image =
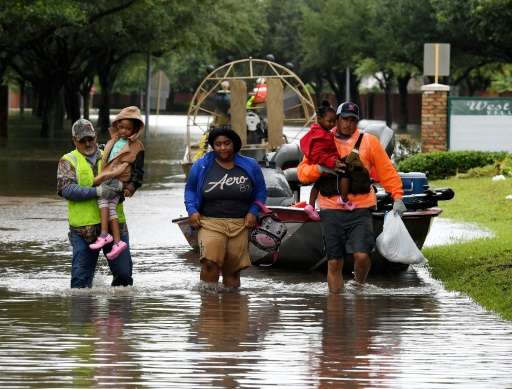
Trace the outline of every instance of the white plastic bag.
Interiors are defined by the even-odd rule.
[[[398,262],[408,264],[417,264],[425,262],[425,258],[411,237],[400,216],[391,211],[385,215],[383,229],[382,233],[377,237],[376,242],[377,249],[383,257],[392,262]]]

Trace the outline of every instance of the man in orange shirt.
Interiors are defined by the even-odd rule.
[[[328,262],[328,272],[327,277],[328,285],[330,293],[339,293],[344,287],[342,274],[344,256],[352,255],[354,260],[355,280],[360,283],[364,283],[371,266],[370,254],[375,246],[371,210],[376,207],[376,194],[371,186],[367,193],[349,193],[348,199],[356,208],[350,212],[338,202],[339,195],[325,196],[320,194],[318,198],[322,226],[324,233]],[[394,200],[393,211],[401,215],[407,209],[402,201],[403,191],[401,179],[384,149],[377,138],[370,134],[364,134],[360,140],[358,154],[363,166],[376,177],[385,190],[390,193]],[[350,154],[362,134],[357,128],[359,117],[359,107],[351,102],[345,102],[338,107],[337,112],[336,128],[332,130],[335,135],[335,143],[341,159]],[[321,165],[310,164],[305,157],[298,167],[298,177],[301,182],[307,184],[314,182],[319,178],[325,170]],[[347,166],[339,159],[336,163],[336,170],[344,172]]]

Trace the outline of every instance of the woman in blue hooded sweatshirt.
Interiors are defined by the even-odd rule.
[[[217,283],[221,274],[225,287],[236,288],[240,287],[240,271],[250,266],[248,233],[250,229],[255,227],[259,208],[255,201],[266,202],[266,187],[261,169],[256,160],[239,154],[241,147],[241,140],[237,133],[231,129],[222,127],[211,130],[207,140],[213,150],[194,163],[189,174],[185,189],[185,204],[192,226],[198,229],[198,240],[200,252],[201,269],[200,280],[210,283]]]

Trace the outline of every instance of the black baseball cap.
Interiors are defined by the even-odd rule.
[[[359,107],[354,103],[349,101],[343,103],[338,106],[336,113],[337,115],[345,118],[348,117],[353,117],[359,120],[360,116],[360,112]]]

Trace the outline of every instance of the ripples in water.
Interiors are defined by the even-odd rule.
[[[274,386],[316,388],[418,387],[433,388],[460,387],[510,387],[512,380],[508,372],[512,366],[511,325],[480,309],[468,299],[455,293],[449,293],[430,279],[425,269],[412,270],[392,279],[373,278],[364,287],[348,280],[344,294],[337,296],[329,295],[322,274],[293,274],[275,270],[267,272],[252,268],[244,274],[240,292],[200,287],[198,280],[199,267],[184,245],[170,248],[135,249],[135,286],[131,288],[109,288],[110,278],[105,264],[101,265],[92,290],[69,290],[69,265],[66,252],[57,250],[50,260],[41,253],[3,267],[0,283],[0,386],[61,387],[83,386],[148,387],[218,387],[225,388]]]

